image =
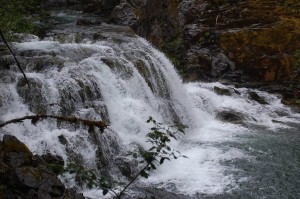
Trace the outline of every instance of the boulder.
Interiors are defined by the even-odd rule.
[[[214,90],[218,95],[225,95],[230,96],[231,94],[230,90],[229,89],[221,88],[216,86],[215,85]]]
[[[263,97],[259,96],[256,92],[249,92],[249,95],[250,99],[255,101],[261,104],[268,104]]]
[[[229,110],[226,110],[218,112],[216,117],[220,120],[224,122],[226,122],[238,124],[242,124],[244,123],[243,121],[243,117],[241,113],[239,113]]]
[[[16,137],[9,135],[4,135],[2,141],[0,141],[0,198],[3,199],[24,198],[37,199],[84,199],[84,196],[75,192],[74,190],[66,189],[60,180],[53,171],[47,168],[47,164],[50,162],[52,163],[63,164],[62,158],[58,156],[53,156],[49,154],[44,155],[43,158],[39,156],[34,156],[30,150],[21,142]]]

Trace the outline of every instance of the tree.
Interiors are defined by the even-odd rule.
[[[0,29],[4,35],[5,35],[11,32],[17,33],[21,33],[30,31],[33,27],[31,19],[31,15],[37,5],[38,1],[36,0],[0,0]]]
[[[33,24],[30,19],[31,14],[37,4],[38,0],[0,0],[0,35],[1,39],[10,52],[13,56],[18,67],[21,71],[26,81],[27,85],[29,85],[29,83],[25,74],[19,62],[14,53],[10,47],[6,39],[6,36],[11,36],[11,33],[16,33],[27,32],[32,29],[33,25],[31,24]]]

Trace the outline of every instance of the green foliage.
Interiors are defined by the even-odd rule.
[[[178,37],[173,40],[169,41],[171,42],[166,42],[162,47],[163,52],[164,52],[174,65],[174,66],[178,67],[180,66],[180,62],[179,57],[177,53],[180,52],[180,48],[182,48],[183,44],[183,43],[182,39]]]
[[[154,170],[166,160],[176,159],[180,157],[188,158],[182,154],[178,151],[173,150],[170,145],[171,139],[177,140],[176,134],[180,132],[184,134],[184,130],[188,127],[182,124],[176,124],[172,126],[165,127],[163,124],[158,122],[151,117],[150,116],[146,123],[151,123],[154,125],[151,130],[147,135],[147,141],[153,146],[146,151],[141,151],[140,153],[143,159],[142,163],[146,163],[147,165],[141,173],[141,177],[148,178],[150,174],[150,171]]]
[[[29,31],[32,27],[32,23],[30,19],[31,14],[37,4],[38,0],[25,0],[27,1],[21,0],[0,0],[0,29],[1,29],[3,33],[7,33],[11,31],[14,32],[20,33],[21,32],[25,32]]]
[[[104,184],[104,180],[98,176],[95,170],[86,169],[84,166],[72,162],[68,164],[66,169],[65,170],[65,171],[75,175],[75,180],[76,184],[82,188],[86,187],[90,189],[95,187],[99,187]],[[107,184],[106,186],[109,188],[110,188]]]
[[[47,164],[47,168],[51,170],[56,174],[58,175],[62,173],[63,171],[64,173],[64,169],[63,165],[57,164]]]

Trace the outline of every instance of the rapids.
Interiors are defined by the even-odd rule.
[[[61,155],[66,162],[74,161],[123,183],[127,181],[123,174],[123,165],[129,165],[133,174],[138,168],[138,163],[126,154],[140,147],[150,147],[145,141],[145,136],[151,126],[145,122],[151,116],[165,125],[171,125],[176,121],[190,126],[182,137],[172,146],[188,157],[167,162],[152,173],[149,179],[140,179],[128,193],[133,197],[144,193],[138,188],[155,188],[190,198],[259,198],[263,197],[274,198],[299,198],[300,145],[299,124],[300,115],[282,104],[279,96],[256,90],[215,83],[203,83],[199,82],[183,84],[172,64],[165,56],[145,40],[133,34],[129,28],[104,24],[88,27],[74,27],[78,14],[73,15],[62,12],[53,12],[54,19],[64,23],[59,25],[43,39],[30,35],[25,36],[20,42],[13,43],[13,48],[24,67],[31,86],[27,87],[23,78],[9,54],[3,55],[0,60],[7,65],[7,69],[1,69],[0,78],[0,122],[27,115],[38,114],[71,115],[93,120],[103,120],[109,124],[109,129],[102,134],[98,131],[94,137],[89,134],[87,129],[79,125],[75,126],[51,120],[45,120],[34,125],[29,122],[8,125],[0,130],[0,138],[5,133],[13,134],[21,140],[36,154],[50,153]],[[102,197],[102,191],[95,189],[81,189],[87,197],[94,198]],[[61,176],[67,186],[76,186],[72,175]],[[256,93],[267,102],[263,105],[249,97],[251,92]],[[233,113],[236,119],[232,121],[224,121],[220,115],[222,113]],[[227,89],[230,95],[217,95],[216,88]]]

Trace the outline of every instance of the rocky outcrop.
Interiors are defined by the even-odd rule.
[[[299,33],[300,22],[298,9],[300,5],[299,1],[293,0],[282,2],[269,0],[265,1],[249,0],[234,1],[228,0],[218,0],[212,1],[200,0],[184,1],[180,5],[181,19],[184,30],[183,39],[185,43],[187,55],[184,68],[187,73],[194,67],[194,72],[204,73],[205,72],[212,77],[223,78],[232,72],[239,71],[251,81],[258,80],[258,81],[291,80],[299,73],[299,52],[298,54],[300,31]],[[213,61],[218,53],[224,53],[227,57],[215,67]],[[188,79],[193,80],[196,75],[193,75]],[[231,70],[224,70],[226,65]]]
[[[130,26],[141,36],[146,38],[155,45],[165,51],[184,76],[187,81],[200,80],[213,80],[226,79],[232,81],[232,77],[235,77],[234,81],[292,81],[300,77],[300,55],[299,51],[300,43],[300,15],[299,11],[300,3],[296,0],[280,1],[268,0],[264,1],[252,0],[242,0],[238,1],[226,0],[167,0],[163,1],[155,0],[122,0],[118,2],[114,1],[102,11],[110,16],[110,21],[117,24]],[[233,75],[238,72],[238,76]]]
[[[62,168],[64,163],[61,157],[52,155],[36,156],[21,142],[15,136],[4,135],[2,141],[0,141],[0,198],[5,199],[15,199],[19,198],[42,199],[84,199],[83,195],[77,193],[71,189],[66,189],[53,171],[58,171],[57,168]]]
[[[118,6],[116,6],[110,16],[111,21],[117,24],[124,25],[128,25],[132,27],[140,36],[147,38],[150,42],[159,47],[162,47],[166,42],[171,40],[174,38],[179,36],[180,29],[179,26],[179,14],[177,8],[179,4],[179,0],[166,0],[162,1],[158,0],[122,0]]]

